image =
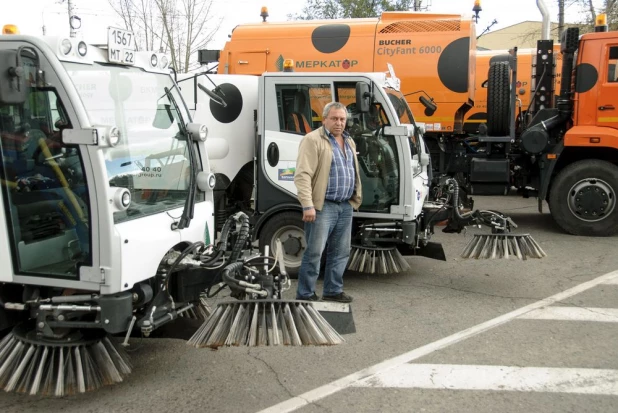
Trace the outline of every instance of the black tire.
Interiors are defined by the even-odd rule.
[[[488,73],[487,100],[487,131],[489,136],[507,136],[509,132],[510,122],[510,70],[508,62],[497,62],[491,64]]]
[[[550,190],[549,203],[552,216],[559,226],[567,232],[574,235],[589,236],[610,236],[618,233],[618,166],[606,161],[596,160],[582,160],[574,163],[564,168],[555,179]]]
[[[284,245],[284,262],[287,273],[293,279],[297,279],[303,254],[306,247],[306,241],[304,235],[304,225],[301,212],[285,211],[273,216],[266,221],[261,230],[259,236],[259,248],[262,253],[268,244],[271,256],[275,250],[275,246],[276,238],[279,237]]]

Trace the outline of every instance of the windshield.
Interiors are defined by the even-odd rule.
[[[120,142],[114,147],[105,147],[103,151],[110,187],[127,187],[131,192],[131,204],[127,210],[114,213],[114,219],[116,223],[183,206],[188,195],[191,169],[185,137],[179,125],[181,121],[188,122],[189,118],[178,91],[169,75],[149,73],[135,67],[130,68],[96,64],[91,66],[69,63],[65,63],[66,67],[82,99],[92,125],[117,126],[121,133]],[[164,91],[168,87],[179,106],[180,115]],[[202,201],[204,195],[198,192],[197,201]]]
[[[393,89],[389,88],[384,88],[392,104],[396,111],[398,117],[401,124],[415,124],[413,116],[408,104],[405,99],[402,93]]]

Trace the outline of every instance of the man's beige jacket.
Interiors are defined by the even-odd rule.
[[[323,206],[329,177],[333,154],[333,148],[323,126],[302,137],[299,147],[294,180],[297,189],[297,196],[303,208],[312,206],[317,210],[321,210]],[[354,158],[355,172],[356,176],[354,192],[349,202],[356,211],[360,207],[362,200],[362,192],[358,161],[356,155],[356,147],[354,141],[348,137],[345,141],[350,145]]]

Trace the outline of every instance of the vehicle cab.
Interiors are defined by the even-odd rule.
[[[205,149],[206,129],[193,123],[168,67],[168,58],[162,54],[136,51],[133,33],[110,27],[107,46],[94,46],[76,38],[40,37],[12,34],[0,35],[0,138],[2,207],[0,211],[0,248],[3,259],[0,264],[0,282],[66,288],[112,294],[133,289],[136,284],[155,275],[161,259],[172,248],[209,237],[213,226],[212,188],[208,187],[209,164]]]

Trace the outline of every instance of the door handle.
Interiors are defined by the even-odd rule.
[[[603,105],[605,106],[600,106],[598,109],[602,111],[607,110],[613,110],[616,108],[612,105]]]
[[[279,160],[279,150],[277,144],[273,142],[271,142],[268,147],[267,150],[267,158],[268,162],[271,167],[275,167],[278,164]]]

